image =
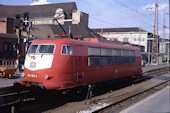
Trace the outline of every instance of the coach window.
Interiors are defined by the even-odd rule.
[[[61,53],[65,55],[72,55],[72,46],[70,45],[62,45],[62,49]]]

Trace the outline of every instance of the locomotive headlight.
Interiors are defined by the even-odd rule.
[[[45,75],[44,78],[47,79],[49,78],[48,75]]]
[[[53,78],[53,75],[47,75],[47,73],[44,77],[46,80],[49,79]]]

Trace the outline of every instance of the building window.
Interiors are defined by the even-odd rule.
[[[127,38],[123,38],[123,42],[128,42],[129,39]]]
[[[134,41],[136,41],[136,38],[134,38]]]

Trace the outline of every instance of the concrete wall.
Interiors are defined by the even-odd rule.
[[[88,26],[88,14],[82,12],[78,10],[74,10],[72,13],[72,15],[68,18],[62,18],[57,21],[62,25],[66,23],[78,24],[85,25],[87,28]],[[47,18],[43,17],[45,18],[33,18],[29,20],[31,20],[33,25],[35,24],[35,25],[50,24],[58,24],[58,23],[54,21],[53,23],[53,21],[54,17],[45,17]]]
[[[164,42],[160,42],[159,48],[159,52],[162,53],[166,53],[166,43]]]
[[[72,14],[72,20],[73,18],[72,24],[77,24],[86,25],[84,26],[88,27],[88,14],[82,12],[78,10],[74,10]]]

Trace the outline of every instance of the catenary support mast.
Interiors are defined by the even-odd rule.
[[[155,9],[154,24],[154,31],[153,38],[152,47],[152,51],[151,62],[154,64],[158,64],[159,52],[158,47],[159,49],[158,44],[159,39],[158,32],[158,0],[155,0]]]

